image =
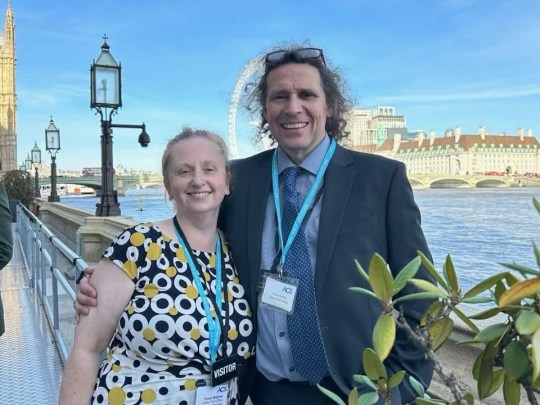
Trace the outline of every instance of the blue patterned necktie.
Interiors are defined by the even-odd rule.
[[[318,383],[327,373],[327,362],[321,336],[316,307],[314,281],[314,275],[311,264],[303,225],[299,230],[286,256],[284,268],[288,276],[299,279],[296,301],[293,314],[288,316],[288,326],[294,363],[298,373],[307,380],[313,383]],[[293,166],[285,169],[282,174],[284,187],[283,196],[283,206],[282,225],[284,244],[286,242],[298,213],[299,207],[298,194],[296,190],[296,179],[300,167]]]

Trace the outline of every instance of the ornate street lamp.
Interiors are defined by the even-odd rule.
[[[26,170],[26,166],[24,160],[23,163],[19,166],[19,170],[22,172],[25,172]]]
[[[49,126],[45,130],[46,150],[50,153],[52,162],[51,163],[51,192],[48,198],[48,202],[58,202],[61,200],[57,194],[57,179],[56,156],[57,153],[60,149],[60,134],[59,130],[55,125],[51,115]]]
[[[96,204],[96,216],[116,216],[121,214],[116,192],[113,185],[113,167],[112,128],[137,128],[142,130],[138,140],[142,147],[148,146],[150,139],[145,129],[145,125],[112,124],[112,116],[117,113],[117,109],[122,106],[121,89],[121,66],[115,60],[109,51],[110,47],[107,43],[107,38],[105,34],[100,56],[92,64],[90,70],[90,79],[91,107],[100,115],[102,132],[101,139],[101,178],[102,186],[100,198],[100,203]]]
[[[35,141],[35,145],[33,149],[31,151],[31,161],[34,165],[35,171],[35,197],[37,198],[41,197],[39,185],[38,170],[38,166],[41,162],[41,151],[37,145],[37,141]]]

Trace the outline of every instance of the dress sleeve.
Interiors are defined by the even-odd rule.
[[[123,270],[130,279],[135,283],[138,278],[140,269],[145,265],[149,249],[152,249],[155,244],[152,237],[152,234],[154,230],[152,226],[148,224],[140,224],[136,226],[122,230],[101,256],[110,260]]]

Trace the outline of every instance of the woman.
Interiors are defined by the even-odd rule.
[[[122,231],[105,252],[92,277],[100,301],[88,316],[82,317],[76,329],[74,343],[65,368],[59,403],[63,405],[86,404],[189,404],[204,403],[205,398],[221,398],[223,404],[238,404],[238,383],[235,374],[242,362],[254,354],[254,342],[252,316],[224,238],[216,228],[220,204],[229,191],[230,177],[226,145],[220,137],[208,131],[185,129],[169,142],[162,158],[162,171],[166,190],[176,206],[176,214],[172,219],[151,223],[143,223]],[[106,359],[99,365],[99,355],[108,346]]]

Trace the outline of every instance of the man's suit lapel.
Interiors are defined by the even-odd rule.
[[[330,163],[327,169],[324,180],[324,193],[319,225],[315,282],[316,297],[319,297],[322,292],[331,260],[339,229],[344,218],[345,211],[349,202],[349,198],[354,182],[356,172],[346,168],[354,161],[347,150],[338,146]]]
[[[264,153],[256,162],[253,166],[248,187],[249,193],[247,220],[247,227],[248,231],[247,238],[248,259],[250,275],[250,282],[251,304],[255,306],[257,295],[257,284],[260,278],[259,272],[261,257],[261,235],[263,235],[263,227],[264,223],[266,206],[271,187],[271,163],[272,153]]]

